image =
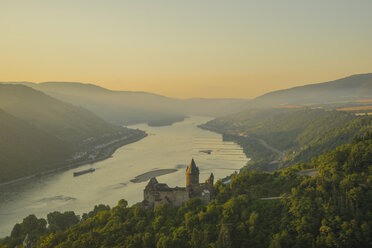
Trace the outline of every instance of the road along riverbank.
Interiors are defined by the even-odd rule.
[[[141,132],[140,134],[120,139],[115,142],[109,144],[109,145],[101,147],[97,152],[98,156],[94,158],[88,158],[78,162],[63,163],[57,168],[41,172],[28,176],[5,182],[0,183],[0,187],[12,184],[20,183],[34,178],[59,172],[78,167],[83,165],[90,164],[102,161],[111,157],[114,152],[119,148],[126,145],[136,142],[148,136],[146,132]]]

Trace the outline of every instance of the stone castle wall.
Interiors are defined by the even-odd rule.
[[[194,186],[199,185],[199,174],[186,174],[186,186]]]
[[[142,202],[142,206],[149,209],[158,207],[163,204],[174,206],[180,206],[187,201],[192,198],[197,198],[201,199],[203,203],[207,203],[214,198],[214,192],[213,183],[214,177],[212,172],[210,176],[204,183],[199,183],[199,169],[196,165],[193,159],[192,160],[186,171],[186,188],[182,188],[178,187],[172,188],[163,183],[159,183],[155,178],[151,178],[149,182],[144,191],[144,201]]]
[[[174,189],[162,191],[158,190],[154,191],[145,191],[144,194],[144,200],[145,200],[153,204],[153,208],[161,205],[164,204],[175,206],[180,206],[185,202],[190,199],[188,191],[184,188],[172,188]]]

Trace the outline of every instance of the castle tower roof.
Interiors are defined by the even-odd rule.
[[[149,182],[149,183],[147,184],[152,185],[158,184],[158,182],[156,178],[154,177],[152,177]]]
[[[155,177],[153,177],[153,179],[152,177],[145,188],[145,190],[169,190],[169,189],[168,185],[163,183],[159,183]]]
[[[154,189],[158,183],[157,179],[154,177],[152,177],[149,181],[146,187],[144,188],[147,189]]]
[[[192,159],[190,165],[187,167],[186,172],[188,174],[199,174],[199,170],[194,161],[194,159]]]
[[[205,182],[212,185],[214,184],[214,176],[212,172],[209,177]]]

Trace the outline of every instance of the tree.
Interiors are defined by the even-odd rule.
[[[229,228],[224,224],[222,224],[220,228],[220,230],[218,238],[216,244],[216,248],[228,248],[232,247],[232,241],[231,241]]]
[[[60,230],[63,231],[67,229],[73,225],[77,224],[80,220],[78,216],[77,217],[73,211],[69,211],[62,213],[55,211],[56,212],[49,213],[47,216],[47,220],[49,225],[48,228],[51,232],[55,232]]]

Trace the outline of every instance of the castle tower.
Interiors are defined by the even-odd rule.
[[[194,159],[192,159],[190,165],[187,167],[186,172],[186,187],[199,187],[199,170],[194,161]]]
[[[205,182],[206,183],[212,186],[213,188],[214,182],[214,176],[212,172],[210,176]]]

